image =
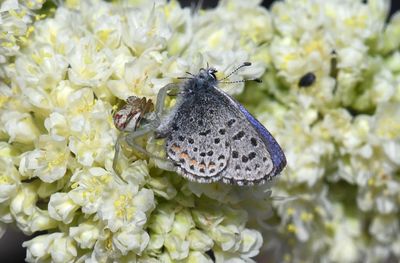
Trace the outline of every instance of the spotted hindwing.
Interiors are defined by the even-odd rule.
[[[222,179],[222,171],[227,168],[230,151],[230,146],[229,139],[226,135],[227,131],[225,123],[226,106],[215,97],[209,96],[207,91],[202,92],[200,91],[192,94],[188,94],[175,111],[174,115],[170,120],[167,126],[169,131],[165,134],[166,140],[166,151],[168,156],[178,168],[178,172],[189,179],[195,181],[206,183],[218,181]]]
[[[212,86],[187,95],[176,108],[173,115],[165,126],[167,131],[159,131],[166,138],[166,150],[168,156],[178,168],[178,172],[189,179],[203,183],[208,182],[223,181],[227,183],[242,185],[249,185],[262,183],[269,180],[281,171],[286,163],[284,155],[278,144],[265,128],[248,113],[239,103],[217,88]]]
[[[222,180],[226,183],[241,185],[249,185],[260,184],[270,180],[275,176],[280,173],[286,164],[286,158],[281,148],[272,136],[261,123],[260,123],[241,105],[227,94],[215,87],[214,92],[219,95],[214,95],[229,101],[226,111],[226,119],[225,123],[231,151],[229,160],[226,169],[224,170]]]

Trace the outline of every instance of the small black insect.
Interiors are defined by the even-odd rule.
[[[300,78],[298,85],[300,87],[308,87],[312,85],[316,80],[316,77],[314,73],[310,72],[308,72]]]

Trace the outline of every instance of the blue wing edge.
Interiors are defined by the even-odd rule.
[[[246,117],[261,136],[266,144],[267,145],[267,149],[271,156],[274,168],[271,174],[273,176],[278,175],[283,169],[287,163],[286,158],[280,146],[275,139],[265,127],[256,119],[238,102],[239,109]]]

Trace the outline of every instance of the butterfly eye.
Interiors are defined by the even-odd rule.
[[[215,74],[212,72],[210,74],[213,78],[215,81],[217,79]]]
[[[216,80],[217,79],[215,73],[218,71],[216,69],[212,68],[211,67],[208,71],[209,74]]]

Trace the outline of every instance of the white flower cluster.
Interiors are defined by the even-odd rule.
[[[261,120],[266,123],[283,147],[289,163],[274,190],[274,194],[292,197],[296,200],[286,202],[276,201],[273,205],[277,214],[270,222],[279,222],[263,233],[267,240],[270,235],[276,238],[265,247],[277,256],[272,262],[309,262],[313,260],[320,262],[387,262],[400,258],[400,210],[400,18],[400,13],[394,14],[386,25],[390,2],[386,0],[354,1],[324,0],[309,1],[287,0],[273,4],[271,11],[274,27],[274,36],[269,47],[271,70],[263,77],[267,85],[264,93],[269,96],[261,98],[247,96],[249,105],[253,105]],[[309,84],[302,86],[300,80],[310,72],[316,77]]]
[[[135,4],[124,2],[109,3],[95,0],[67,1],[50,12],[47,18],[34,22],[28,19],[36,15],[29,8],[39,8],[43,2],[21,2],[8,0],[1,5],[1,29],[2,55],[7,57],[1,67],[4,77],[0,82],[0,234],[4,232],[5,224],[15,223],[25,234],[46,231],[25,243],[28,262],[211,262],[214,257],[217,262],[254,262],[251,258],[257,255],[263,242],[260,232],[252,229],[248,213],[240,204],[249,199],[259,211],[268,193],[268,186],[237,195],[238,188],[216,184],[208,187],[192,184],[173,173],[158,169],[152,162],[137,158],[127,151],[118,162],[126,182],[122,182],[112,169],[114,147],[118,134],[111,116],[122,100],[132,95],[145,96],[154,100],[160,88],[188,71],[195,73],[208,62],[219,69],[221,75],[229,73],[231,69],[245,61],[255,62],[252,68],[235,77],[259,78],[266,70],[263,44],[272,38],[271,20],[266,10],[258,6],[258,1],[244,5],[239,1],[222,1],[216,9],[192,14],[190,9],[180,7],[176,1],[139,1]],[[11,40],[28,33],[23,45]],[[240,92],[244,86],[239,85],[229,92]],[[262,208],[261,214],[266,216],[270,208]],[[9,28],[28,27],[18,32]],[[237,21],[238,13],[244,21]]]
[[[33,22],[44,18],[45,14],[37,14],[33,11],[40,9],[45,1],[46,0],[24,0],[20,1],[16,0],[4,0],[0,5],[0,64],[6,63],[10,57],[16,55],[20,48],[20,46],[26,44],[34,29],[32,25]],[[3,72],[0,71],[0,77],[4,77]]]
[[[28,262],[135,262],[213,262],[250,262],[262,250],[270,262],[387,262],[400,258],[400,76],[400,13],[395,14],[386,22],[390,0],[288,0],[276,2],[269,11],[259,6],[259,1],[221,0],[217,8],[193,13],[190,9],[180,7],[176,1],[126,1],[110,3],[92,0],[67,1],[45,19],[33,19],[35,14],[27,11],[39,8],[43,2],[35,1],[31,4],[8,0],[2,3],[0,47],[2,61],[0,71],[4,76],[0,83],[0,235],[8,224],[13,222],[25,233],[48,231],[25,243]],[[182,76],[187,71],[195,73],[208,62],[219,70],[220,78],[244,61],[251,61],[254,65],[236,75],[232,79],[263,77],[264,85],[250,85],[239,98],[277,138],[287,157],[288,165],[273,188],[274,199],[268,186],[243,188],[220,184],[196,184],[158,168],[154,160],[145,160],[126,150],[121,156],[118,165],[126,182],[122,182],[111,168],[118,131],[112,123],[112,114],[126,98],[133,95],[154,100],[160,88]],[[162,151],[163,146],[151,137],[144,143],[150,152]],[[231,94],[243,92],[243,84],[225,87]],[[8,30],[25,26],[25,31]],[[311,76],[304,85],[302,79]]]

